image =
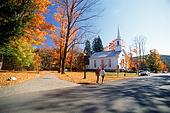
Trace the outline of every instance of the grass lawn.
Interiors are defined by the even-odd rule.
[[[86,84],[95,84],[96,82],[96,76],[94,72],[87,72],[86,76],[87,75],[86,79],[83,79],[84,75],[84,73],[82,72],[66,72],[65,74],[61,75],[62,74],[57,74],[57,75],[60,79],[76,83],[83,84],[83,83]],[[107,81],[118,80],[127,79],[135,77],[136,77],[138,76],[134,73],[126,73],[126,76],[124,76],[124,73],[120,73],[118,77],[117,74],[118,73],[107,72],[104,80],[105,82]],[[101,81],[101,76],[100,78],[100,83]]]

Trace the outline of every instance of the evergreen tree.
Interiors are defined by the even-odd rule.
[[[94,39],[92,44],[93,52],[96,53],[94,52],[99,52],[103,51],[103,47],[101,38],[98,36],[98,37]]]
[[[28,23],[34,15],[35,10],[34,9],[34,1],[32,0],[26,0],[22,1],[18,0],[1,0],[0,5],[0,41],[0,46],[5,44],[9,42],[10,38],[17,37],[24,34],[23,30],[28,24]]]
[[[89,40],[87,40],[85,44],[84,52],[85,52],[87,56],[91,56],[92,52],[91,49],[91,45]]]

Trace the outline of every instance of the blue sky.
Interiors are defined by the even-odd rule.
[[[103,13],[99,19],[95,21],[97,21],[97,27],[100,31],[99,35],[100,35],[103,41],[103,45],[107,45],[115,36],[116,38],[118,24],[120,26],[120,30],[122,39],[124,39],[126,43],[126,46],[130,45],[133,43],[134,37],[141,35],[145,36],[147,40],[146,43],[147,49],[157,49],[161,54],[165,54],[170,55],[170,0],[101,0],[101,6],[105,9]]]
[[[141,35],[146,37],[146,42],[147,52],[151,49],[157,49],[161,54],[170,55],[170,0],[101,0],[101,2],[100,7],[105,10],[104,11],[100,16],[100,18],[95,19],[95,23],[96,29],[100,31],[99,34],[102,39],[103,43],[104,47],[105,46],[115,38],[117,34],[117,28],[119,24],[122,39],[126,42],[126,47],[127,47],[133,43],[134,37],[139,36]],[[51,18],[54,10],[55,10],[54,6],[49,9],[53,11],[47,16],[47,20],[51,23],[57,25],[55,21]],[[52,45],[51,41],[49,40],[48,39],[48,44]]]

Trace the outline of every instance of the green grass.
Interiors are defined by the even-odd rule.
[[[115,72],[106,72],[106,76],[117,76],[117,73]],[[128,77],[137,76],[137,74],[135,73],[126,73],[126,75]],[[123,72],[119,73],[119,76],[124,76],[125,73]]]

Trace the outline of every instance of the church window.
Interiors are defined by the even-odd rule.
[[[96,64],[96,60],[94,60],[94,67],[96,68],[97,67]]]
[[[120,44],[118,40],[117,42],[117,46],[121,45]]]
[[[125,63],[123,58],[121,61],[121,66],[124,67]]]
[[[109,67],[111,67],[111,59],[109,59]]]

